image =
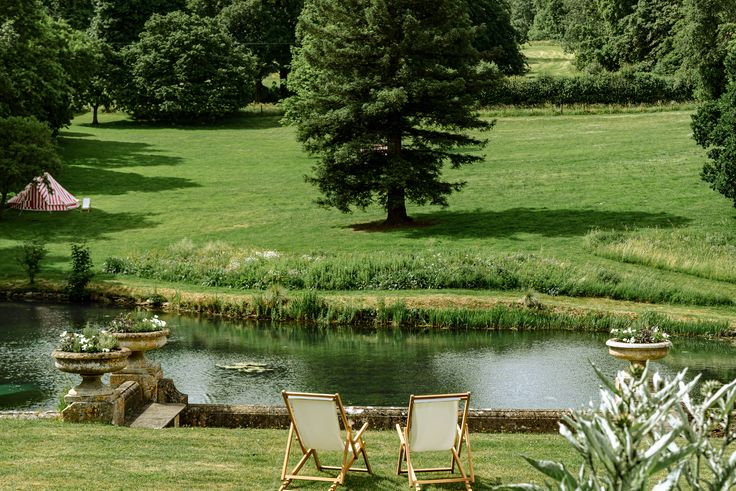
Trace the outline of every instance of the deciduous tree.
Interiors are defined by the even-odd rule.
[[[492,123],[480,118],[475,110],[479,92],[496,76],[490,65],[478,63],[479,54],[473,45],[476,30],[471,25],[465,3],[452,0],[394,0],[311,0],[306,2],[297,30],[300,45],[296,52],[289,87],[296,94],[287,100],[286,120],[297,125],[299,139],[308,152],[320,158],[309,181],[316,185],[323,195],[319,203],[345,212],[377,203],[386,210],[389,226],[408,222],[406,202],[447,206],[447,196],[463,187],[464,183],[447,179],[442,173],[444,163],[457,167],[479,161],[482,157],[468,151],[470,147],[481,147],[486,143],[466,130],[488,130]]]
[[[131,73],[129,84],[118,100],[135,118],[152,120],[187,121],[217,118],[237,111],[252,99],[256,70],[254,57],[235,45],[216,20],[182,12],[173,12],[163,16],[154,14],[148,22],[138,41],[123,51],[123,58]]]
[[[518,75],[524,73],[526,66],[526,60],[520,49],[522,37],[512,25],[511,9],[508,0],[473,0],[467,2],[470,16],[471,23],[479,28],[473,45],[480,53],[482,59],[496,64],[505,75]]]
[[[35,177],[42,175],[44,171],[55,172],[59,170],[61,164],[51,137],[51,132],[48,126],[32,117],[12,117],[0,118],[0,218],[4,211],[7,197],[10,192],[19,192]]]
[[[34,116],[39,120],[47,122],[52,129],[56,130],[68,124],[72,116],[71,101],[74,91],[70,75],[65,68],[62,58],[66,48],[63,37],[59,35],[59,26],[46,12],[42,4],[37,0],[3,0],[0,4],[0,116]]]
[[[259,61],[259,76],[257,90],[261,90],[261,79],[271,73],[278,72],[282,83],[282,88],[285,88],[291,62],[291,50],[295,42],[296,23],[303,6],[303,0],[232,0],[230,5],[225,6],[220,13],[219,17],[232,37],[242,46],[256,55]],[[263,100],[258,93],[257,100]]]

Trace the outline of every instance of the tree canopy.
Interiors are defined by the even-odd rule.
[[[296,94],[286,101],[286,120],[297,125],[298,137],[308,152],[319,157],[312,176],[308,178],[322,193],[321,204],[347,212],[354,207],[364,208],[376,202],[387,211],[386,224],[399,224],[410,220],[406,211],[406,201],[447,206],[447,196],[463,187],[463,182],[445,180],[442,174],[443,163],[455,167],[479,161],[482,157],[467,152],[468,147],[482,147],[486,142],[463,132],[468,129],[487,130],[492,126],[474,111],[480,92],[496,74],[488,64],[479,64],[480,55],[474,47],[476,29],[472,27],[464,2],[441,0],[430,2],[422,0],[311,0],[306,2],[297,30],[300,46],[296,49],[290,88]]]
[[[694,137],[697,143],[707,150],[710,161],[706,162],[701,173],[702,179],[710,184],[713,189],[732,201],[736,208],[736,42],[732,42],[725,59],[725,66],[724,75],[728,83],[726,92],[717,99],[704,103],[693,117],[692,127]]]
[[[510,6],[507,0],[473,0],[468,2],[468,9],[472,25],[480,27],[473,44],[480,53],[482,59],[496,64],[505,75],[520,75],[526,70],[526,61],[520,49],[523,37],[513,26]]]
[[[147,21],[155,14],[164,14],[185,9],[186,4],[185,0],[94,0],[94,14],[91,24],[91,29],[97,38],[107,43],[115,50],[119,50],[137,40]]]
[[[64,28],[51,18],[38,0],[3,0],[0,4],[0,116],[34,116],[39,120],[47,122],[54,131],[70,122],[72,116],[71,101],[74,91],[71,77],[65,67],[67,48],[64,39]]]
[[[215,20],[177,11],[163,16],[155,13],[146,24],[139,41],[123,50],[123,58],[131,73],[129,84],[121,94],[119,101],[135,118],[153,120],[184,121],[213,119],[237,111],[252,99],[252,89],[256,76],[255,60],[251,55],[238,47]]]

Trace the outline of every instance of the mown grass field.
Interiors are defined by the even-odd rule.
[[[82,489],[154,489],[158,490],[209,489],[262,491],[277,489],[287,434],[287,430],[224,429],[186,428],[155,431],[96,425],[65,424],[54,421],[32,421],[0,420],[0,488],[20,490],[31,489],[75,490]],[[508,434],[471,434],[477,481],[473,489],[488,490],[500,483],[533,482],[541,484],[543,476],[525,462],[520,455],[544,459],[554,459],[575,465],[578,461],[573,449],[559,435]],[[395,432],[369,430],[366,437],[367,450],[375,475],[353,473],[347,478],[345,490],[394,490],[408,487],[407,477],[393,474],[398,452],[398,439]],[[327,489],[325,484],[296,482],[289,488],[306,490]],[[428,485],[427,490],[449,488]],[[429,465],[445,464],[442,460]]]
[[[603,258],[584,247],[585,235],[595,228],[606,230],[674,229],[714,235],[733,228],[734,212],[727,201],[707,188],[697,177],[705,154],[690,140],[689,111],[626,114],[498,118],[481,164],[451,172],[451,177],[469,182],[464,191],[451,197],[449,209],[410,207],[410,213],[426,226],[385,231],[360,230],[362,225],[382,220],[384,214],[378,207],[348,215],[314,206],[316,191],[302,180],[313,164],[294,139],[294,129],[280,126],[278,115],[247,114],[215,127],[165,127],[131,122],[121,115],[103,115],[101,127],[89,126],[89,115],[80,116],[69,130],[61,132],[60,149],[67,168],[57,177],[75,196],[91,196],[93,211],[50,214],[9,211],[0,223],[0,270],[3,278],[18,278],[22,272],[14,261],[20,241],[40,237],[50,244],[46,275],[67,268],[70,241],[87,240],[98,265],[108,256],[160,248],[187,238],[199,244],[219,240],[243,249],[274,250],[295,254],[373,252],[380,254],[425,251],[497,254],[528,252],[582,264],[604,264],[613,270],[655,275],[675,284],[736,295],[734,284]]]

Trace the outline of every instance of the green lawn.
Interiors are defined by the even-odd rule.
[[[626,114],[498,118],[482,163],[449,174],[469,182],[465,190],[451,197],[449,209],[409,207],[411,215],[430,226],[379,232],[355,230],[362,224],[381,220],[384,214],[378,207],[348,215],[314,206],[317,191],[302,180],[312,164],[295,140],[293,129],[279,126],[279,116],[248,114],[214,127],[170,127],[132,123],[120,115],[103,115],[101,127],[89,126],[89,114],[78,117],[71,128],[61,133],[60,148],[66,167],[57,179],[78,197],[91,196],[93,211],[50,214],[8,211],[0,224],[0,278],[16,278],[22,274],[14,259],[20,241],[40,236],[50,243],[47,276],[68,267],[69,242],[82,239],[88,241],[97,266],[108,256],[162,247],[186,238],[201,242],[220,240],[241,247],[297,253],[405,252],[420,251],[470,251],[482,254],[528,252],[582,264],[601,264],[618,271],[639,273],[706,291],[717,291],[736,296],[734,284],[605,259],[584,248],[584,237],[592,228],[626,230],[675,228],[696,233],[716,233],[733,228],[734,214],[729,202],[707,188],[698,175],[705,154],[690,139],[689,111]]]
[[[92,211],[53,214],[9,211],[0,224],[0,245],[7,253],[22,240],[40,236],[51,242],[51,264],[65,263],[69,241],[84,239],[90,243],[95,261],[109,255],[164,246],[188,237],[196,241],[223,240],[240,246],[296,252],[408,251],[439,247],[497,252],[531,251],[590,260],[581,249],[581,239],[593,226],[605,229],[667,228],[674,227],[716,231],[733,224],[733,212],[727,201],[708,189],[697,177],[705,154],[691,141],[688,112],[638,114],[501,118],[491,132],[484,162],[449,174],[469,182],[465,190],[451,197],[449,209],[410,207],[410,214],[432,226],[381,232],[356,231],[353,227],[382,219],[385,213],[376,208],[347,215],[313,205],[318,192],[302,180],[312,164],[295,140],[293,128],[280,127],[277,116],[246,115],[217,127],[157,127],[130,122],[120,115],[103,115],[100,128],[89,127],[89,115],[79,116],[69,130],[61,132],[60,147],[66,168],[57,178],[72,194],[92,197]],[[0,266],[5,276],[21,272],[9,254],[3,254]]]
[[[96,425],[77,425],[46,421],[32,421],[0,420],[0,486],[4,489],[52,489],[57,490],[102,489],[231,489],[261,491],[277,489],[287,434],[286,430],[223,429],[185,428],[155,431]],[[487,491],[493,484],[529,481],[540,483],[542,476],[521,459],[522,454],[537,458],[550,458],[571,463],[577,462],[574,450],[558,435],[498,434],[471,434],[477,479],[474,489]],[[343,490],[392,490],[408,488],[408,481],[393,474],[398,451],[398,439],[395,432],[384,431],[378,432],[368,431],[366,439],[368,454],[376,475],[350,474]],[[292,489],[316,490],[327,489],[324,485],[302,482],[293,484]],[[455,486],[428,486],[424,489],[459,489]]]

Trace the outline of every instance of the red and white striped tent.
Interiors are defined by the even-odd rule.
[[[44,175],[34,178],[32,182],[28,184],[22,192],[7,201],[7,207],[23,210],[38,211],[65,211],[77,208],[79,204],[76,198],[67,191],[48,173],[44,173]]]

